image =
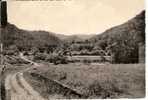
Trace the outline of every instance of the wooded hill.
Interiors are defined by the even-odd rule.
[[[52,33],[51,33],[44,31],[31,31],[23,30],[18,28],[14,25],[8,23],[5,29],[2,29],[2,36],[5,49],[6,48],[16,48],[20,50],[28,50],[33,48],[37,48],[44,49],[49,47],[47,46],[51,46],[58,45],[61,43],[61,40]]]
[[[145,11],[143,11],[135,17],[123,24],[112,28],[107,30],[101,34],[93,37],[89,40],[95,43],[95,44],[100,46],[103,50],[107,49],[111,50],[112,54],[114,57],[114,61],[117,63],[133,63],[138,62],[138,56],[139,46],[140,44],[144,45],[145,43]]]

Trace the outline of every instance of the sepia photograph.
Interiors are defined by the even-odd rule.
[[[42,100],[75,99],[144,99],[146,96],[146,85],[145,50],[146,46],[145,27],[146,26],[145,19],[146,8],[145,7],[145,0],[0,0],[0,22],[1,20],[0,29],[0,100]]]

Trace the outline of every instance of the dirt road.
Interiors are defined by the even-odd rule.
[[[20,53],[20,58],[28,62],[29,62],[34,66],[30,68],[28,68],[20,72],[14,73],[16,74],[11,74],[7,76],[6,76],[5,80],[5,84],[3,85],[5,85],[6,95],[6,100],[47,100],[45,99],[36,91],[32,88],[32,85],[31,87],[24,78],[23,76],[23,72],[35,67],[39,66],[40,65],[30,60],[28,60],[24,55],[23,57],[23,53]]]
[[[48,100],[53,99],[51,100],[58,98],[63,98],[63,96],[58,94],[53,95],[49,95],[48,98],[48,99],[43,98],[36,90],[34,90],[32,86],[27,82],[23,76],[23,73],[30,70],[30,69],[35,68],[42,66],[42,64],[39,64],[32,61],[28,59],[24,56],[23,57],[23,53],[20,53],[20,58],[31,63],[32,65],[33,66],[28,68],[13,74],[10,74],[6,76],[4,86],[5,88],[6,100]],[[60,88],[61,90],[66,91],[69,93],[74,94],[78,96],[82,96],[74,90],[69,88],[66,86],[53,80],[50,80],[51,83],[55,86]]]
[[[23,73],[19,72],[17,73],[12,75],[8,75],[5,80],[5,82],[6,96],[7,100],[47,100],[45,99],[36,91],[31,87],[33,86],[30,86],[30,83],[29,85],[25,79],[24,80]]]

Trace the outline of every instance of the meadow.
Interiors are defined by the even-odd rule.
[[[57,65],[49,64],[44,65],[29,71],[30,72],[26,72],[25,76],[24,76],[29,83],[40,93],[45,96],[45,97],[49,95],[50,87],[50,83],[46,82],[42,79],[31,76],[32,72],[40,75],[48,79],[58,81],[58,82],[67,86],[72,89],[76,90],[79,93],[85,96],[87,96],[87,98],[134,98],[141,98],[145,97],[145,65],[143,64],[104,64],[96,65],[90,64],[76,63],[74,64],[61,64]],[[55,94],[59,94],[55,91],[54,90]]]

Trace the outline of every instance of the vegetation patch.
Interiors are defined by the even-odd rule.
[[[126,98],[143,98],[145,95],[145,71],[144,64],[125,64],[115,65],[117,64],[99,65],[89,65],[83,64],[75,65],[77,64],[59,65],[53,65],[49,64],[49,66],[38,68],[34,70],[29,71],[29,72],[30,73],[26,72],[27,74],[34,73],[39,74],[48,79],[55,80],[59,81],[61,84],[64,84],[68,86],[72,89],[79,91],[79,93],[83,94],[84,95],[89,97],[87,98],[121,98],[119,97]],[[32,86],[35,86],[36,82],[32,82]],[[27,78],[28,80],[32,80],[36,77],[32,78]],[[40,87],[38,86],[34,87],[36,88]],[[40,78],[38,79],[42,79],[44,78]],[[41,85],[39,86],[43,86],[45,85]],[[63,90],[59,90],[57,91],[61,91]]]

